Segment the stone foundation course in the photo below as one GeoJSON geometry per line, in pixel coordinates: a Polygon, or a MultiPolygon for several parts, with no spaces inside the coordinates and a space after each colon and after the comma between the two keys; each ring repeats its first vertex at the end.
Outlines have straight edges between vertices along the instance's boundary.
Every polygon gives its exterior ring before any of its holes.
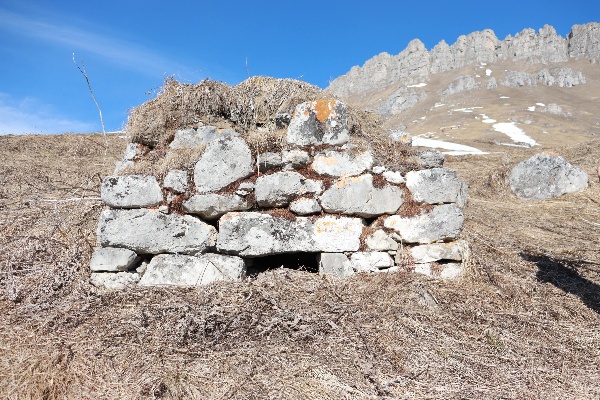
{"type": "Polygon", "coordinates": [[[444,168],[438,162],[430,168],[414,171],[395,170],[377,162],[369,150],[354,148],[348,126],[346,104],[333,100],[318,100],[299,104],[287,128],[286,142],[282,150],[256,154],[241,133],[209,126],[177,131],[166,151],[197,148],[199,156],[190,170],[171,169],[164,177],[126,173],[128,168],[144,158],[136,143],[130,144],[117,168],[119,175],[106,177],[101,184],[101,197],[108,208],[101,213],[97,230],[98,246],[91,260],[92,283],[100,287],[118,289],[132,285],[153,286],[163,285],[196,286],[219,281],[240,281],[247,275],[251,265],[260,264],[262,257],[310,252],[314,257],[314,266],[322,274],[342,279],[357,273],[376,273],[402,270],[418,272],[434,277],[450,278],[459,276],[468,253],[468,244],[459,238],[464,220],[462,209],[467,201],[467,188],[454,171],[444,168]]]}

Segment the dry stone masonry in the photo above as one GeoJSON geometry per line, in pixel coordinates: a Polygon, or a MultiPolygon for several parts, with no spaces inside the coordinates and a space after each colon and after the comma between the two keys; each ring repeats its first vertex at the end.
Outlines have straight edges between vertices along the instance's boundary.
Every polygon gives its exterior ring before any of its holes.
{"type": "Polygon", "coordinates": [[[468,254],[468,245],[458,238],[464,221],[462,209],[466,202],[466,186],[453,171],[444,168],[439,154],[425,154],[422,164],[424,169],[409,172],[396,170],[377,163],[370,151],[353,147],[348,126],[348,112],[344,103],[332,100],[318,100],[300,104],[289,122],[284,150],[254,154],[242,135],[231,129],[220,129],[210,126],[177,131],[167,149],[198,149],[198,159],[190,170],[171,169],[161,179],[148,175],[123,174],[128,167],[143,159],[142,145],[130,144],[114,175],[105,178],[101,186],[101,198],[108,207],[100,216],[97,231],[99,247],[91,259],[92,284],[108,288],[120,288],[130,285],[204,285],[218,280],[237,281],[243,278],[249,266],[259,264],[264,257],[297,253],[311,253],[321,274],[344,278],[358,272],[372,273],[385,271],[412,270],[432,276],[456,278],[462,271],[461,263],[468,254]]]}

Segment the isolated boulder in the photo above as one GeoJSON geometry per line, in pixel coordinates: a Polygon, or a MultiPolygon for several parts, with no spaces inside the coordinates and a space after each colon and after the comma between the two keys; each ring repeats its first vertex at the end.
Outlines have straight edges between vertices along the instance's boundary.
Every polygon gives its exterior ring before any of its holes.
{"type": "Polygon", "coordinates": [[[334,100],[314,100],[316,101],[305,102],[298,105],[295,110],[287,131],[287,139],[288,143],[301,146],[330,144],[331,145],[342,145],[348,142],[349,138],[348,119],[348,114],[346,105],[340,101],[334,100]]]}
{"type": "Polygon", "coordinates": [[[539,200],[553,198],[568,193],[576,192],[587,188],[589,176],[586,173],[567,162],[563,157],[546,153],[540,153],[516,165],[512,170],[508,178],[511,189],[519,198],[530,200],[539,200]]]}
{"type": "Polygon", "coordinates": [[[145,209],[134,209],[132,210],[106,210],[101,213],[97,230],[98,242],[104,247],[118,247],[132,250],[139,254],[177,253],[188,254],[194,254],[204,252],[214,248],[216,239],[216,229],[197,218],[187,215],[164,214],[157,211],[145,209]]]}
{"type": "Polygon", "coordinates": [[[109,206],[115,208],[135,208],[156,206],[163,201],[163,197],[161,189],[155,177],[153,176],[130,175],[124,176],[109,176],[103,179],[100,190],[102,201],[109,206]]]}

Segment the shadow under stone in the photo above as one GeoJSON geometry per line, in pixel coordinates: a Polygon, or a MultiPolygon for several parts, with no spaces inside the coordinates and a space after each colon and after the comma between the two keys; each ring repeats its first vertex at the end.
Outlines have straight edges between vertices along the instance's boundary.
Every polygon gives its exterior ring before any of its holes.
{"type": "Polygon", "coordinates": [[[600,314],[600,285],[597,284],[581,276],[577,270],[577,267],[581,266],[582,262],[568,259],[557,259],[543,255],[531,254],[522,252],[520,255],[524,260],[536,263],[539,269],[536,275],[538,281],[550,283],[567,293],[573,294],[580,298],[587,307],[599,314],[600,314]]]}

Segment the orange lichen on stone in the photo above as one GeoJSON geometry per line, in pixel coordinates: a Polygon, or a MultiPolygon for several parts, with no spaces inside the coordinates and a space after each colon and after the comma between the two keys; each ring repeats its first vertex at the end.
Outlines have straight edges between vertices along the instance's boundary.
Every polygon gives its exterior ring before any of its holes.
{"type": "Polygon", "coordinates": [[[315,232],[320,234],[323,233],[329,233],[340,232],[344,231],[344,226],[339,223],[336,221],[327,221],[319,220],[314,224],[314,228],[315,232]]]}
{"type": "Polygon", "coordinates": [[[352,183],[361,182],[364,178],[364,176],[353,176],[351,177],[345,177],[341,179],[337,182],[335,184],[336,188],[340,189],[352,183]]]}
{"type": "Polygon", "coordinates": [[[316,100],[311,102],[310,106],[314,111],[316,115],[317,120],[322,123],[328,119],[331,116],[336,104],[336,100],[316,100]]]}

